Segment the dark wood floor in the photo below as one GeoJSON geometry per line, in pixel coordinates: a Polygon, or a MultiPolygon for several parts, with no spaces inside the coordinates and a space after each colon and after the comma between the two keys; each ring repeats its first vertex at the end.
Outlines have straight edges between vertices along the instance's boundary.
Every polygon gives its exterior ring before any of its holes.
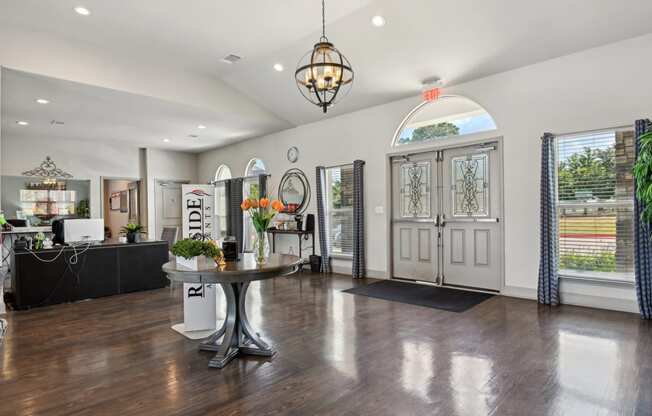
{"type": "Polygon", "coordinates": [[[634,315],[566,306],[551,310],[530,301],[497,296],[464,313],[454,313],[341,293],[355,283],[343,275],[323,278],[304,273],[301,277],[282,278],[253,285],[248,296],[250,320],[279,351],[272,360],[248,357],[236,360],[223,370],[207,369],[210,353],[196,351],[197,341],[186,340],[169,327],[182,320],[181,295],[165,289],[8,314],[9,330],[0,354],[0,415],[282,415],[609,415],[652,414],[652,327],[634,315]]]}

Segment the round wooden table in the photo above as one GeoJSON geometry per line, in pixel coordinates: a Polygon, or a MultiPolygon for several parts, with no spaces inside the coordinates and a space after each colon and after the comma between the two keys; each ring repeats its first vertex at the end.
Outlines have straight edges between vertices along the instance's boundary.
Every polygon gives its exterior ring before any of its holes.
{"type": "Polygon", "coordinates": [[[221,284],[227,299],[227,316],[221,328],[201,343],[199,349],[207,351],[216,351],[216,355],[209,361],[209,367],[222,368],[239,354],[266,356],[273,356],[276,351],[261,338],[252,328],[247,317],[245,305],[247,289],[252,281],[268,279],[291,274],[297,271],[301,263],[301,259],[296,256],[280,254],[272,254],[265,265],[258,265],[252,253],[240,254],[240,260],[236,262],[228,262],[223,269],[214,268],[195,271],[180,267],[173,261],[166,263],[161,267],[171,281],[198,284],[221,284]]]}

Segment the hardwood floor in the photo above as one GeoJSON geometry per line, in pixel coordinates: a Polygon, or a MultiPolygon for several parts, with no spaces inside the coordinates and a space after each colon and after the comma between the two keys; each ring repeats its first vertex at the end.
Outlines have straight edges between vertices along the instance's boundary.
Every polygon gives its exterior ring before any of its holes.
{"type": "Polygon", "coordinates": [[[206,368],[211,353],[197,351],[197,341],[186,340],[169,327],[182,320],[181,294],[167,289],[113,297],[22,312],[8,312],[8,335],[0,351],[0,415],[373,415],[652,415],[652,325],[636,315],[565,306],[550,310],[531,301],[496,296],[461,314],[341,293],[356,284],[347,276],[322,277],[306,274],[253,284],[247,298],[251,322],[279,351],[272,359],[241,357],[222,370],[206,368]]]}

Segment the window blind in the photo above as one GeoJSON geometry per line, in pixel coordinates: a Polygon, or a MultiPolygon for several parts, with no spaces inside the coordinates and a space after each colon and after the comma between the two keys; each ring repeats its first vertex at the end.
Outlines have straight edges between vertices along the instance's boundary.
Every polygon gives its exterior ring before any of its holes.
{"type": "Polygon", "coordinates": [[[633,280],[633,203],[634,187],[632,173],[634,158],[634,134],[630,131],[605,131],[557,137],[557,188],[559,229],[558,234],[559,266],[560,270],[576,274],[619,280],[633,280]]]}
{"type": "Polygon", "coordinates": [[[353,249],[353,164],[334,167],[326,168],[326,189],[325,193],[326,201],[326,228],[328,231],[327,243],[333,255],[343,255],[348,256],[352,255],[353,249]]]}

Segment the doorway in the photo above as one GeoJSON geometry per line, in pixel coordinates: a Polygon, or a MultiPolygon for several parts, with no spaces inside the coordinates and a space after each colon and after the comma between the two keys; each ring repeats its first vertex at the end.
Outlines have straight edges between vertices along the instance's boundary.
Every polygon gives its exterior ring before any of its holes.
{"type": "Polygon", "coordinates": [[[106,237],[116,239],[120,236],[121,229],[129,223],[140,224],[141,217],[140,208],[139,191],[142,181],[135,179],[102,178],[103,206],[103,213],[106,237]]]}
{"type": "Polygon", "coordinates": [[[503,251],[502,208],[502,192],[500,142],[494,142],[441,149],[391,158],[392,214],[391,221],[392,243],[392,278],[429,282],[441,285],[492,291],[500,291],[502,284],[502,255],[503,251]]]}

